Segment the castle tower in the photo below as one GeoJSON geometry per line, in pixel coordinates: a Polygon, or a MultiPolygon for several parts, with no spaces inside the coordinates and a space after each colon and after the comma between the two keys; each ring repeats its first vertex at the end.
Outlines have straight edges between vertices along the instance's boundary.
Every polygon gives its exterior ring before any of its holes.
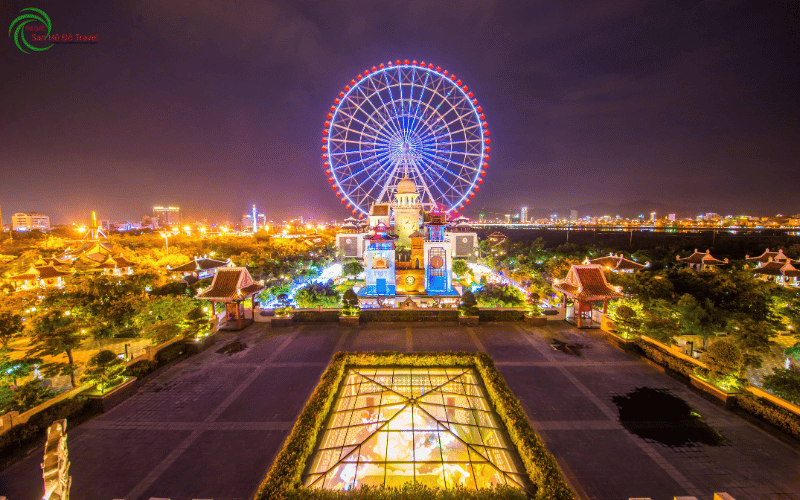
{"type": "Polygon", "coordinates": [[[394,201],[392,203],[392,210],[394,214],[395,226],[395,232],[398,237],[398,245],[408,247],[411,243],[409,236],[420,228],[420,216],[422,208],[421,204],[415,183],[406,175],[403,179],[398,182],[394,201]]]}

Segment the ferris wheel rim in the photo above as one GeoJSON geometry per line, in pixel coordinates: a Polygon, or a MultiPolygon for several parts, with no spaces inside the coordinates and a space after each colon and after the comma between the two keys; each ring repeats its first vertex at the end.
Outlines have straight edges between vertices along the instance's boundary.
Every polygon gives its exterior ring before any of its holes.
{"type": "Polygon", "coordinates": [[[390,195],[392,186],[387,185],[398,175],[399,164],[389,147],[397,147],[392,142],[402,135],[404,175],[412,173],[420,188],[428,192],[425,204],[430,208],[438,207],[448,213],[462,211],[480,189],[488,166],[490,143],[488,126],[482,109],[474,95],[462,81],[440,67],[422,62],[397,60],[365,71],[349,82],[331,107],[323,131],[323,167],[332,189],[343,204],[361,218],[369,213],[371,204],[384,201],[384,195],[390,195]],[[415,127],[411,129],[417,142],[414,160],[410,159],[408,125],[405,121],[411,120],[412,127],[422,126],[426,136],[419,138],[415,127]],[[456,117],[433,130],[435,125],[452,112],[456,117]],[[415,82],[418,70],[424,72],[425,83],[415,82]],[[425,116],[438,116],[433,124],[424,121],[425,116]],[[387,102],[380,93],[387,90],[391,99],[387,102]],[[403,85],[409,87],[409,95],[403,96],[403,85]],[[438,111],[443,104],[449,104],[443,114],[438,111]],[[454,88],[459,96],[449,101],[454,88]],[[346,149],[347,144],[357,145],[359,149],[346,149]],[[393,96],[392,87],[398,89],[399,97],[393,96]],[[420,90],[418,98],[412,95],[415,88],[420,90]],[[359,113],[367,117],[365,121],[355,116],[359,113]],[[448,174],[454,179],[452,183],[445,179],[448,174]],[[438,190],[438,196],[433,195],[431,187],[438,190]],[[426,91],[430,94],[426,102],[423,98],[426,91]],[[389,72],[393,72],[393,82],[389,81],[389,72]],[[465,113],[457,111],[466,104],[465,113]],[[435,96],[439,105],[433,109],[435,96]],[[375,95],[381,102],[376,106],[375,95]],[[377,187],[379,192],[376,197],[373,193],[377,187]],[[353,130],[354,121],[360,125],[353,130]],[[363,187],[368,182],[372,183],[371,187],[363,187]],[[345,160],[337,164],[337,157],[345,160]],[[459,126],[450,130],[457,121],[459,126]],[[408,111],[403,107],[408,102],[408,111]],[[403,112],[398,112],[398,103],[403,112]],[[348,140],[348,134],[355,136],[348,140]]]}

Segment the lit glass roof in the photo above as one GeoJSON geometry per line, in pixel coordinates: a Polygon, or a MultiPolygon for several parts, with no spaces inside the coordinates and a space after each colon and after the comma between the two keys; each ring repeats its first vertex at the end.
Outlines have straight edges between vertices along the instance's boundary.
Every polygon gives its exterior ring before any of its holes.
{"type": "Polygon", "coordinates": [[[513,447],[498,416],[494,413],[476,372],[471,368],[456,367],[440,368],[413,367],[393,368],[373,368],[355,367],[348,370],[341,390],[333,404],[328,423],[303,479],[304,486],[315,489],[347,490],[365,485],[397,486],[412,481],[438,488],[451,488],[458,485],[473,489],[505,484],[522,488],[528,483],[513,447]]]}

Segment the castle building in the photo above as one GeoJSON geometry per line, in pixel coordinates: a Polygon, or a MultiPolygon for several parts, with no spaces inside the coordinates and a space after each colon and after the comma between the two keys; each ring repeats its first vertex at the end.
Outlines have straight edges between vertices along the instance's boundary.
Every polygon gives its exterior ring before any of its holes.
{"type": "Polygon", "coordinates": [[[394,199],[391,204],[373,204],[369,214],[369,229],[365,231],[359,230],[353,221],[347,221],[336,238],[336,243],[343,257],[364,258],[365,285],[357,292],[363,307],[375,306],[384,307],[402,304],[406,306],[426,306],[451,303],[456,304],[461,296],[452,284],[452,260],[456,256],[454,250],[457,246],[464,257],[474,257],[477,244],[477,234],[468,232],[463,225],[458,233],[448,232],[449,224],[444,213],[434,210],[430,215],[430,222],[423,223],[422,209],[417,188],[414,182],[406,176],[397,184],[394,199]],[[465,242],[457,245],[456,237],[464,238],[465,242]]]}

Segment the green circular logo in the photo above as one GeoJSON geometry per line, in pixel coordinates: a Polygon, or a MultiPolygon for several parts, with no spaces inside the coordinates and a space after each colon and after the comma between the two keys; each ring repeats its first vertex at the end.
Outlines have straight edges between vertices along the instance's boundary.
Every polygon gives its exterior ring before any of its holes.
{"type": "Polygon", "coordinates": [[[406,284],[410,286],[414,284],[415,282],[415,277],[410,275],[405,278],[405,280],[406,284]]]}
{"type": "Polygon", "coordinates": [[[53,44],[46,47],[34,47],[25,39],[24,32],[24,26],[29,23],[34,22],[42,23],[46,28],[46,37],[49,37],[51,32],[51,21],[45,12],[40,9],[31,7],[21,9],[21,14],[12,21],[9,30],[9,37],[12,37],[13,31],[13,38],[17,47],[24,53],[29,53],[25,48],[35,51],[43,51],[51,48],[53,44]],[[34,13],[23,13],[29,11],[34,13]]]}

